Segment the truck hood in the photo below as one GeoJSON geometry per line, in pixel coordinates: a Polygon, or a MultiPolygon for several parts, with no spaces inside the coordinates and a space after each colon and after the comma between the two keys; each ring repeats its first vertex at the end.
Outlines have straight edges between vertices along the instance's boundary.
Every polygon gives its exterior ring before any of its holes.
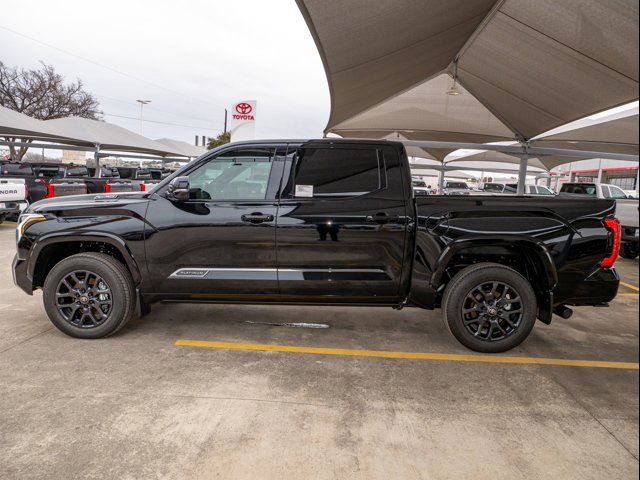
{"type": "Polygon", "coordinates": [[[31,205],[25,213],[38,213],[69,214],[88,215],[109,210],[120,210],[148,203],[149,199],[149,193],[141,192],[128,192],[126,193],[100,194],[72,195],[41,200],[31,205]]]}

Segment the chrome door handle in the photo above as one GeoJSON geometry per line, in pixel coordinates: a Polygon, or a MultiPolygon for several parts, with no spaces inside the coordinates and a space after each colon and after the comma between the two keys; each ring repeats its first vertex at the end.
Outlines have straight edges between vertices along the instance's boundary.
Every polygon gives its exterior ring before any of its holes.
{"type": "Polygon", "coordinates": [[[263,214],[259,212],[255,212],[257,213],[245,214],[241,215],[241,219],[242,221],[255,224],[260,223],[273,221],[274,216],[270,214],[263,214]]]}

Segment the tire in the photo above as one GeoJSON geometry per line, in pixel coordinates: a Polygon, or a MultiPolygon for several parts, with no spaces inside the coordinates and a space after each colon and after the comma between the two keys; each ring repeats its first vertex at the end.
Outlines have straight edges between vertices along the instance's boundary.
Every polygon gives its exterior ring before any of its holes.
{"type": "Polygon", "coordinates": [[[468,267],[457,273],[446,287],[442,303],[444,323],[450,332],[458,341],[471,350],[486,353],[497,353],[509,350],[521,344],[529,335],[535,323],[538,309],[536,296],[529,282],[516,271],[503,265],[491,263],[483,263],[468,267]]]}
{"type": "Polygon", "coordinates": [[[81,253],[66,258],[56,264],[48,274],[44,283],[43,292],[44,307],[51,322],[62,332],[72,337],[88,339],[102,338],[113,334],[125,325],[135,311],[135,292],[132,279],[128,271],[119,261],[107,255],[98,253],[81,253]],[[78,291],[87,293],[81,293],[79,299],[77,295],[78,291]],[[62,310],[57,302],[63,303],[62,310]],[[79,279],[77,283],[69,279],[79,279]]]}
{"type": "Polygon", "coordinates": [[[620,250],[620,257],[627,259],[634,259],[638,257],[638,245],[636,244],[628,243],[624,242],[626,243],[622,243],[620,250]]]}
{"type": "Polygon", "coordinates": [[[0,224],[2,224],[4,222],[5,218],[6,215],[4,214],[0,214],[0,224]]]}

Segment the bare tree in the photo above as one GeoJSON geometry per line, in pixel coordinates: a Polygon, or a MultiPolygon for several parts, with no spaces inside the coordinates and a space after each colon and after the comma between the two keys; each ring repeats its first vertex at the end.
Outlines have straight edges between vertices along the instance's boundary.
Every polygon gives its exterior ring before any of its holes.
{"type": "MultiPolygon", "coordinates": [[[[0,105],[40,120],[46,120],[72,116],[76,116],[93,119],[100,119],[102,114],[99,108],[99,104],[93,95],[84,90],[82,81],[78,79],[74,82],[66,83],[63,76],[55,72],[53,66],[42,63],[40,69],[28,70],[9,67],[0,61],[0,105]]],[[[27,152],[28,147],[17,147],[10,146],[10,153],[12,161],[20,161],[27,152]]],[[[15,138],[4,137],[9,141],[15,141],[15,138]]],[[[28,144],[33,140],[24,139],[28,144]]]]}

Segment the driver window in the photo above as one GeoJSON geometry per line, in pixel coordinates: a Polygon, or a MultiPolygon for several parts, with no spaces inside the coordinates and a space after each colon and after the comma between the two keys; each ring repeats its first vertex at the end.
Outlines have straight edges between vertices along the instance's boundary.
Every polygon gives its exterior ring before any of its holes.
{"type": "Polygon", "coordinates": [[[265,198],[274,155],[274,150],[270,148],[250,148],[226,152],[216,157],[189,174],[190,190],[190,200],[260,200],[265,198]]]}

